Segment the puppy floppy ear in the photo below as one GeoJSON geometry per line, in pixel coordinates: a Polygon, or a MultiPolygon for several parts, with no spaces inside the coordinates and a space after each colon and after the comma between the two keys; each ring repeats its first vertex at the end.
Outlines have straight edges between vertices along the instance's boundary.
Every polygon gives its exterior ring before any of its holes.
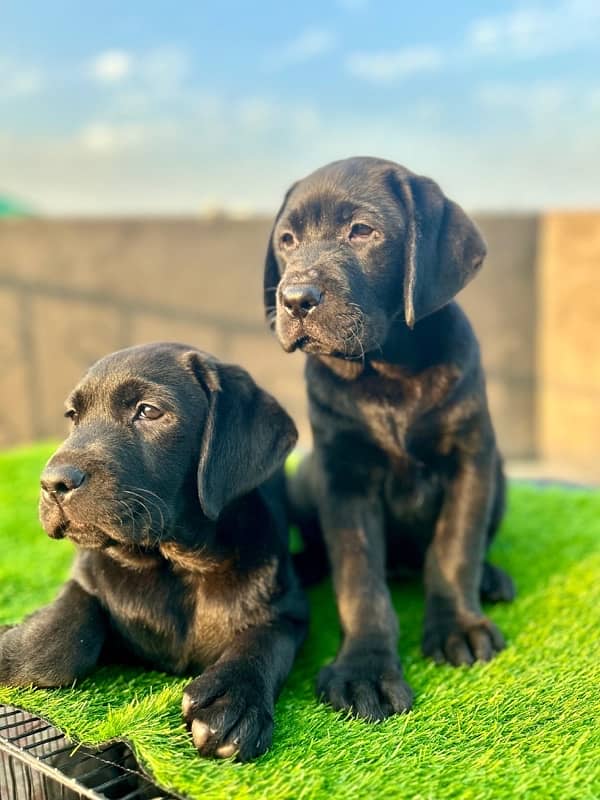
{"type": "Polygon", "coordinates": [[[263,294],[265,313],[268,320],[273,324],[276,305],[277,287],[281,278],[274,248],[274,235],[275,229],[284,210],[290,195],[297,183],[294,183],[287,191],[281,206],[277,214],[270,233],[265,261],[263,284],[263,294]]]}
{"type": "Polygon", "coordinates": [[[240,367],[220,363],[194,352],[187,354],[187,362],[208,395],[209,407],[201,442],[197,476],[200,505],[205,515],[212,520],[216,520],[224,508],[232,501],[260,485],[280,467],[297,440],[297,431],[293,421],[273,397],[258,387],[248,373],[240,367]]]}
{"type": "Polygon", "coordinates": [[[432,313],[446,304],[473,278],[481,266],[486,254],[486,245],[475,224],[457,204],[445,197],[438,185],[430,179],[399,170],[395,176],[398,193],[404,206],[407,222],[404,252],[405,273],[404,278],[404,312],[407,325],[412,328],[416,321],[432,313]]]}

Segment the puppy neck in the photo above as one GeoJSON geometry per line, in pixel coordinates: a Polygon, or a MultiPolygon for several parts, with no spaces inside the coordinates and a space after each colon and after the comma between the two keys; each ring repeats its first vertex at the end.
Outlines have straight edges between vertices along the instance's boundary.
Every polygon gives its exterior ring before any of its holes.
{"type": "Polygon", "coordinates": [[[210,571],[214,562],[222,558],[216,543],[216,525],[198,512],[193,518],[193,524],[190,525],[189,520],[181,520],[180,524],[176,522],[169,531],[163,531],[154,543],[145,545],[114,542],[103,548],[101,552],[123,567],[139,571],[155,568],[166,562],[196,572],[210,571]]]}
{"type": "Polygon", "coordinates": [[[355,380],[364,372],[367,365],[366,359],[356,360],[352,360],[330,355],[318,355],[316,356],[310,355],[309,358],[315,358],[322,363],[339,377],[348,381],[355,380]]]}
{"type": "Polygon", "coordinates": [[[400,368],[405,372],[416,372],[422,367],[423,355],[422,333],[423,323],[418,323],[419,329],[410,329],[403,320],[397,320],[392,325],[384,343],[376,350],[368,352],[360,359],[352,359],[329,355],[308,356],[316,358],[336,375],[344,380],[351,381],[377,373],[387,375],[391,367],[400,368]]]}
{"type": "Polygon", "coordinates": [[[206,545],[201,545],[194,547],[188,547],[178,542],[166,542],[160,546],[160,554],[175,567],[185,572],[203,575],[219,572],[226,573],[232,569],[234,559],[215,552],[206,545]]]}
{"type": "Polygon", "coordinates": [[[413,328],[409,328],[403,318],[399,317],[393,320],[385,340],[380,348],[366,353],[363,358],[358,360],[326,355],[310,356],[315,357],[339,377],[349,381],[355,380],[363,376],[378,374],[393,378],[399,369],[403,374],[417,374],[432,366],[450,361],[452,337],[447,334],[450,329],[456,330],[461,313],[455,303],[450,303],[422,320],[418,321],[413,328]]]}

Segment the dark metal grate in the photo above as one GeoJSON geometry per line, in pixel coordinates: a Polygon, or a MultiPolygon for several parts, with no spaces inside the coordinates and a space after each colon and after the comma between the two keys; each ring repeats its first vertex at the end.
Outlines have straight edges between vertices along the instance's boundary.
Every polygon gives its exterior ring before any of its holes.
{"type": "Polygon", "coordinates": [[[96,749],[77,745],[69,740],[60,730],[45,720],[13,706],[0,705],[0,800],[176,800],[176,795],[164,792],[145,775],[138,764],[132,751],[124,742],[113,742],[96,749]]]}

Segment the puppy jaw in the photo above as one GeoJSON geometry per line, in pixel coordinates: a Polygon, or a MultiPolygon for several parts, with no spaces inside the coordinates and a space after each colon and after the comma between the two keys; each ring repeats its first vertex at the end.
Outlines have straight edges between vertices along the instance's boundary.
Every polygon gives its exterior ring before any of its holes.
{"type": "Polygon", "coordinates": [[[67,538],[77,545],[89,549],[101,549],[114,542],[112,532],[102,528],[97,524],[83,524],[74,519],[69,518],[62,507],[58,502],[41,500],[39,506],[39,513],[40,521],[47,535],[53,539],[60,539],[67,538]]]}
{"type": "Polygon", "coordinates": [[[63,445],[51,459],[49,465],[64,462],[74,463],[86,473],[85,485],[63,498],[54,493],[41,491],[39,501],[39,519],[48,536],[55,539],[68,538],[79,546],[92,549],[100,549],[116,544],[126,547],[152,547],[159,543],[171,527],[171,516],[168,508],[162,500],[126,488],[127,484],[114,472],[106,468],[105,463],[109,461],[95,453],[79,453],[75,456],[63,445]]]}
{"type": "Polygon", "coordinates": [[[70,524],[60,504],[55,501],[50,501],[41,496],[39,502],[39,519],[46,533],[50,538],[57,539],[61,539],[65,537],[70,524]]]}
{"type": "Polygon", "coordinates": [[[277,305],[275,321],[275,332],[284,351],[290,353],[298,349],[307,354],[334,356],[350,360],[362,359],[368,352],[380,348],[387,332],[387,320],[384,314],[377,310],[367,312],[356,303],[346,303],[343,299],[345,292],[340,292],[338,298],[334,289],[324,293],[324,298],[321,304],[302,319],[293,318],[283,306],[279,291],[277,297],[277,305]]]}
{"type": "Polygon", "coordinates": [[[133,526],[133,522],[129,519],[122,523],[113,509],[111,514],[111,498],[107,497],[106,502],[101,503],[103,510],[99,515],[89,511],[85,502],[63,505],[58,500],[41,497],[39,504],[39,519],[46,533],[52,539],[68,538],[76,545],[90,549],[101,549],[117,543],[123,546],[138,546],[150,543],[151,537],[147,535],[141,535],[141,525],[137,525],[137,531],[133,526]]]}

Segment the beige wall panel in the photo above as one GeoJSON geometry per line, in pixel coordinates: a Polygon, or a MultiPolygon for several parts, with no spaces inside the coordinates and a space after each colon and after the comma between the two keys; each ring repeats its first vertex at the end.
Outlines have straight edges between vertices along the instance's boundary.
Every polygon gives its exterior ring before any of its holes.
{"type": "Polygon", "coordinates": [[[132,319],[130,325],[130,333],[127,343],[132,345],[158,341],[171,341],[184,343],[215,355],[219,349],[224,350],[224,341],[228,340],[217,328],[197,322],[167,318],[150,314],[135,314],[132,319]]]}
{"type": "Polygon", "coordinates": [[[37,298],[32,302],[32,315],[35,410],[40,437],[62,436],[68,427],[62,418],[63,402],[67,395],[89,366],[102,356],[118,348],[120,344],[120,318],[114,308],[88,305],[68,300],[37,298]]]}
{"type": "Polygon", "coordinates": [[[541,452],[546,458],[563,460],[590,469],[600,479],[600,212],[576,213],[555,212],[547,215],[543,223],[540,248],[539,321],[539,367],[540,373],[539,414],[539,432],[541,452]]]}

